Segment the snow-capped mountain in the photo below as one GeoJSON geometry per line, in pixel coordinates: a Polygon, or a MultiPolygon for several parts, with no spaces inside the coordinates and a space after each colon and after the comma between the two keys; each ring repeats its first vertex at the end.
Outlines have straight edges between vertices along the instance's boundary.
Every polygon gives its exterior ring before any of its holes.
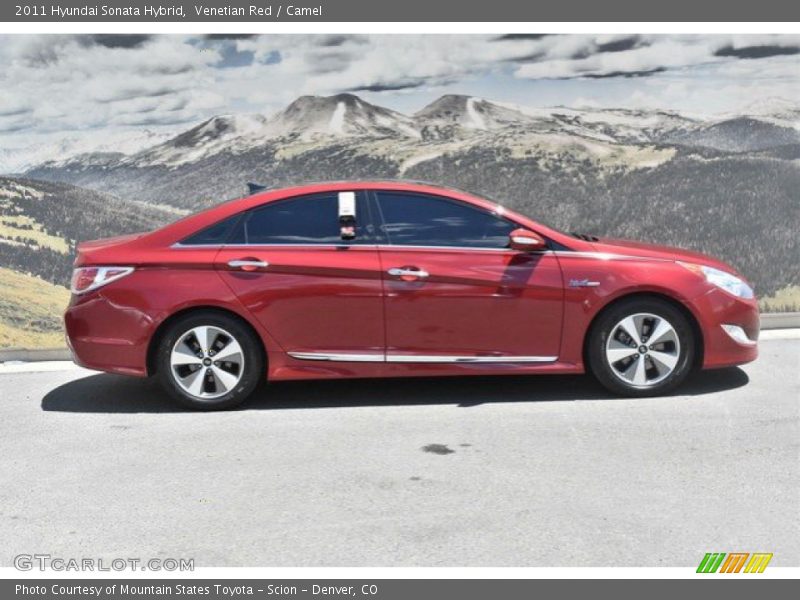
{"type": "Polygon", "coordinates": [[[733,118],[737,116],[743,116],[750,117],[774,123],[778,125],[792,127],[796,129],[800,129],[800,105],[795,101],[777,97],[771,97],[762,101],[745,106],[738,115],[727,115],[728,118],[733,118]]]}
{"type": "Polygon", "coordinates": [[[673,132],[663,138],[664,142],[686,146],[711,148],[728,152],[743,152],[764,150],[777,147],[800,144],[800,130],[784,125],[775,123],[773,119],[768,119],[743,116],[703,125],[695,128],[677,132],[673,132]]]}
{"type": "Polygon", "coordinates": [[[193,162],[222,151],[236,152],[244,151],[260,143],[267,135],[267,120],[264,116],[256,114],[246,114],[244,115],[225,115],[214,117],[164,142],[140,151],[122,159],[121,164],[140,166],[167,165],[175,165],[193,162]]]}
{"type": "Polygon", "coordinates": [[[318,136],[385,136],[400,135],[419,139],[420,135],[411,118],[391,110],[371,104],[352,94],[340,94],[328,97],[308,96],[300,97],[270,120],[268,129],[271,137],[299,136],[305,140],[318,136]]]}
{"type": "MultiPolygon", "coordinates": [[[[800,131],[771,122],[775,117],[742,117],[702,120],[667,111],[554,107],[530,108],[459,95],[444,95],[410,117],[369,103],[351,93],[325,97],[302,96],[270,118],[258,114],[217,116],[159,143],[130,154],[94,152],[37,164],[25,172],[30,176],[76,184],[127,197],[191,208],[238,194],[244,181],[270,178],[317,179],[346,177],[410,177],[427,172],[433,166],[495,153],[532,164],[535,169],[555,171],[587,165],[600,172],[625,171],[655,168],[692,149],[739,153],[769,150],[791,159],[800,140],[800,131]]],[[[772,106],[784,116],[791,113],[791,103],[772,106]]]]}
{"type": "Polygon", "coordinates": [[[494,130],[515,124],[532,123],[533,120],[517,109],[488,101],[484,99],[470,96],[449,94],[441,97],[417,112],[414,117],[417,124],[426,129],[447,129],[455,127],[464,129],[481,131],[494,130]]]}
{"type": "Polygon", "coordinates": [[[417,139],[420,135],[411,118],[391,110],[371,104],[350,93],[327,97],[302,96],[271,118],[256,114],[217,116],[163,143],[121,159],[121,164],[141,167],[162,165],[171,167],[196,162],[222,152],[238,155],[262,146],[273,140],[286,139],[305,142],[329,140],[333,138],[402,136],[417,139]]]}
{"type": "Polygon", "coordinates": [[[105,131],[100,135],[95,131],[76,132],[72,134],[54,139],[44,136],[27,137],[24,145],[0,148],[0,173],[21,173],[37,165],[47,162],[57,165],[65,164],[82,155],[83,159],[94,164],[95,160],[103,156],[107,158],[113,155],[119,158],[153,146],[173,137],[177,133],[172,129],[159,130],[126,128],[121,130],[105,131]]]}
{"type": "Polygon", "coordinates": [[[471,96],[447,94],[409,116],[367,102],[352,93],[329,96],[302,96],[271,117],[256,114],[220,115],[169,138],[162,132],[116,132],[93,145],[86,139],[68,140],[56,145],[40,145],[26,153],[16,149],[0,152],[0,171],[40,171],[44,169],[81,173],[91,169],[106,171],[122,168],[166,167],[172,169],[211,160],[216,156],[243,156],[279,144],[283,155],[299,147],[303,152],[337,143],[360,144],[373,139],[373,151],[382,155],[389,151],[402,160],[403,170],[454,149],[475,144],[509,146],[515,153],[540,148],[580,148],[579,153],[615,153],[605,145],[660,145],[702,148],[734,152],[753,151],[800,142],[800,106],[788,100],[774,99],[747,108],[747,115],[723,115],[716,119],[691,118],[673,111],[555,107],[537,108],[497,102],[471,96]]]}

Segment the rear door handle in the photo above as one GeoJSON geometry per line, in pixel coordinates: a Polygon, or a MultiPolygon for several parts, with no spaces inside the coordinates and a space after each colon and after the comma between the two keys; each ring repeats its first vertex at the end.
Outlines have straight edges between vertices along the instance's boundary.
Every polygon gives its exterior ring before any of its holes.
{"type": "Polygon", "coordinates": [[[268,262],[256,259],[239,259],[235,260],[232,260],[227,263],[230,268],[243,270],[244,271],[252,271],[261,268],[265,268],[269,266],[268,262]]]}
{"type": "Polygon", "coordinates": [[[392,276],[399,277],[404,280],[412,280],[418,278],[425,278],[429,277],[429,273],[426,271],[412,267],[397,267],[388,269],[388,274],[392,276]]]}

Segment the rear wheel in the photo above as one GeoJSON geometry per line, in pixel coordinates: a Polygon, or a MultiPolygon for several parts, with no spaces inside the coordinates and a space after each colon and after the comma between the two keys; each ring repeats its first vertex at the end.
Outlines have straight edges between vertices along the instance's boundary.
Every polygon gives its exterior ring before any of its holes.
{"type": "Polygon", "coordinates": [[[593,328],[588,341],[589,367],[598,380],[610,391],[627,396],[652,396],[666,393],[684,381],[691,369],[695,352],[695,342],[691,325],[683,313],[670,303],[657,299],[634,299],[619,302],[603,313],[593,328]]]}
{"type": "Polygon", "coordinates": [[[158,363],[157,372],[161,384],[178,401],[191,408],[203,410],[216,410],[230,408],[241,403],[254,391],[264,376],[264,360],[258,341],[252,331],[238,320],[224,314],[211,311],[202,311],[188,314],[170,325],[160,342],[157,358],[158,363]]]}

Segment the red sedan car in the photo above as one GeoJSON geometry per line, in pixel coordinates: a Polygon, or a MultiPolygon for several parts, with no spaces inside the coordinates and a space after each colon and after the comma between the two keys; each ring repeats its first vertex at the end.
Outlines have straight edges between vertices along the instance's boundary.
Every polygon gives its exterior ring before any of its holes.
{"type": "Polygon", "coordinates": [[[218,409],[240,404],[264,380],[460,375],[591,373],[612,392],[633,397],[661,394],[680,384],[691,370],[743,364],[756,359],[760,317],[752,289],[732,267],[702,254],[655,245],[564,234],[474,195],[429,185],[400,182],[341,182],[269,191],[220,205],[150,233],[79,244],[70,303],[65,315],[67,338],[76,362],[89,368],[138,376],[155,375],[176,399],[196,409],[218,409]]]}

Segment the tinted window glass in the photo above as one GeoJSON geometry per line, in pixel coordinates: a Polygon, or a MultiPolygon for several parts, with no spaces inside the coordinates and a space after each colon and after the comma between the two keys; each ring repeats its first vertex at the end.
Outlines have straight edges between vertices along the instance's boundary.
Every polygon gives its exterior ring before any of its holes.
{"type": "Polygon", "coordinates": [[[181,241],[182,245],[211,245],[224,244],[228,238],[233,228],[242,215],[238,214],[221,221],[204,229],[181,241]]]}
{"type": "Polygon", "coordinates": [[[355,244],[369,242],[369,217],[362,193],[357,194],[356,215],[356,239],[343,241],[341,237],[338,215],[338,194],[332,193],[278,201],[250,211],[242,220],[230,243],[245,244],[355,244]]]}
{"type": "Polygon", "coordinates": [[[383,229],[392,245],[447,246],[498,248],[503,248],[508,246],[510,232],[519,226],[511,222],[463,203],[425,195],[385,192],[377,192],[378,202],[384,221],[383,229]]]}

